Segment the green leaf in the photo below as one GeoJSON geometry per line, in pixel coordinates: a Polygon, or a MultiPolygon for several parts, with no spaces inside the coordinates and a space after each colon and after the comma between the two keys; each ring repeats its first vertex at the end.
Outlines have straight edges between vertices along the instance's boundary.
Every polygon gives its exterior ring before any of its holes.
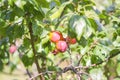
{"type": "Polygon", "coordinates": [[[26,68],[27,67],[28,67],[32,65],[34,61],[34,58],[32,57],[28,57],[26,54],[22,56],[22,61],[26,68]]]}
{"type": "Polygon", "coordinates": [[[24,36],[24,26],[22,25],[18,26],[20,25],[16,25],[15,27],[14,25],[14,34],[13,34],[15,38],[21,38],[22,36],[23,34],[24,36]]]}
{"type": "Polygon", "coordinates": [[[52,20],[56,19],[60,17],[65,7],[65,6],[66,5],[62,6],[54,13],[50,16],[51,21],[52,20]]]}
{"type": "Polygon", "coordinates": [[[95,69],[91,69],[89,73],[90,73],[90,77],[91,76],[93,80],[106,80],[103,76],[103,70],[100,68],[93,68],[95,69]]]}
{"type": "Polygon", "coordinates": [[[69,29],[77,34],[77,39],[80,40],[81,36],[82,36],[86,26],[87,26],[86,21],[84,16],[77,15],[73,15],[70,19],[69,24],[69,29]]]}
{"type": "Polygon", "coordinates": [[[56,66],[48,66],[48,71],[56,71],[56,69],[57,71],[56,66]]]}
{"type": "Polygon", "coordinates": [[[96,46],[94,50],[93,49],[93,54],[99,57],[99,60],[106,60],[104,59],[108,56],[109,50],[107,50],[105,46],[96,46]]]}
{"type": "Polygon", "coordinates": [[[36,2],[34,1],[36,0],[32,1],[34,0],[28,0],[30,1],[25,4],[27,5],[24,5],[24,10],[29,13],[30,16],[30,14],[33,15],[32,17],[42,20],[41,19],[45,18],[44,17],[44,13],[41,8],[42,7],[38,6],[36,2]]]}
{"type": "Polygon", "coordinates": [[[93,28],[93,32],[96,33],[94,32],[98,30],[98,26],[95,21],[94,19],[90,18],[88,18],[89,21],[91,25],[90,27],[93,28]]]}
{"type": "Polygon", "coordinates": [[[0,36],[6,36],[6,34],[7,28],[0,28],[0,36]]]}
{"type": "Polygon", "coordinates": [[[120,36],[120,26],[117,30],[118,35],[120,36]]]}
{"type": "Polygon", "coordinates": [[[48,0],[35,0],[38,5],[43,6],[41,7],[49,8],[50,1],[49,3],[48,0]]]}
{"type": "Polygon", "coordinates": [[[120,75],[120,63],[119,62],[117,68],[116,71],[117,69],[117,74],[120,75]]]}
{"type": "Polygon", "coordinates": [[[0,60],[0,71],[2,71],[4,66],[3,67],[3,63],[1,59],[0,60]]]}
{"type": "Polygon", "coordinates": [[[0,19],[0,29],[6,27],[5,24],[6,24],[4,20],[2,19],[0,19]]]}
{"type": "Polygon", "coordinates": [[[26,49],[29,49],[31,42],[30,44],[30,39],[26,38],[24,38],[23,44],[26,49]]]}
{"type": "Polygon", "coordinates": [[[32,30],[33,28],[33,34],[36,35],[41,35],[43,31],[43,28],[39,26],[38,25],[33,23],[32,30]]]}
{"type": "Polygon", "coordinates": [[[66,6],[67,5],[71,3],[70,1],[68,2],[66,2],[59,7],[60,8],[56,10],[58,11],[55,11],[51,16],[50,14],[50,19],[53,20],[59,18],[64,10],[66,6]]]}
{"type": "Polygon", "coordinates": [[[114,49],[110,51],[110,55],[114,55],[113,56],[118,54],[119,52],[120,54],[120,49],[119,48],[115,48],[117,49],[114,49]]]}
{"type": "MultiPolygon", "coordinates": [[[[22,0],[14,0],[14,2],[16,5],[18,7],[22,9],[23,9],[23,7],[26,3],[26,1],[22,0]]],[[[10,0],[11,1],[10,4],[12,4],[12,1],[10,0]]]]}
{"type": "Polygon", "coordinates": [[[103,60],[100,59],[102,58],[100,58],[96,55],[92,55],[91,58],[91,63],[94,64],[98,63],[103,60]]]}

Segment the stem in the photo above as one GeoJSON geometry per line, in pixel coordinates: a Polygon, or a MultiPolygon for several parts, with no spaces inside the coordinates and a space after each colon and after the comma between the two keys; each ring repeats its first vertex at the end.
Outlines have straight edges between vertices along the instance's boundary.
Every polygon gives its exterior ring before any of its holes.
{"type": "Polygon", "coordinates": [[[85,55],[86,54],[82,55],[78,61],[77,66],[79,66],[82,59],[85,55]]]}
{"type": "MultiPolygon", "coordinates": [[[[32,23],[30,21],[28,27],[29,27],[30,39],[31,44],[34,56],[35,63],[37,68],[38,73],[40,74],[41,72],[41,70],[36,56],[36,51],[34,46],[35,44],[34,43],[34,39],[32,27],[32,23]]],[[[44,80],[44,79],[43,75],[38,76],[40,77],[40,80],[44,80]]]]}
{"type": "Polygon", "coordinates": [[[26,71],[30,79],[32,77],[28,69],[26,69],[26,71]]]}
{"type": "Polygon", "coordinates": [[[68,46],[68,51],[70,58],[70,64],[73,65],[73,59],[72,61],[71,51],[69,45],[68,46]]]}

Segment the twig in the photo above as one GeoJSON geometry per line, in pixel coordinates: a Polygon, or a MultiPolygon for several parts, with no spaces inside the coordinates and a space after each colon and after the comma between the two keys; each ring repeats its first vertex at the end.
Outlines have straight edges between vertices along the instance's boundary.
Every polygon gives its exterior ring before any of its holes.
{"type": "Polygon", "coordinates": [[[78,67],[82,59],[85,55],[85,54],[81,56],[77,64],[78,67]]]}
{"type": "Polygon", "coordinates": [[[41,75],[48,74],[52,74],[54,72],[52,71],[48,71],[40,73],[39,74],[32,77],[27,80],[31,80],[41,75]]]}
{"type": "Polygon", "coordinates": [[[83,54],[79,60],[77,64],[78,67],[82,59],[86,54],[87,53],[93,49],[98,43],[96,39],[92,44],[91,42],[90,48],[86,51],[87,52],[83,54]]]}
{"type": "Polygon", "coordinates": [[[103,63],[104,62],[105,62],[116,56],[120,53],[120,51],[111,55],[106,59],[95,64],[91,64],[90,66],[78,66],[74,68],[76,69],[87,69],[88,68],[97,66],[103,63]]]}
{"type": "Polygon", "coordinates": [[[91,64],[90,66],[79,66],[75,67],[71,65],[66,67],[63,69],[61,70],[63,71],[58,72],[59,75],[58,76],[62,74],[63,73],[65,73],[70,70],[71,71],[73,71],[76,75],[77,73],[78,79],[79,80],[80,80],[81,76],[80,78],[81,74],[83,74],[88,75],[90,78],[91,79],[90,75],[84,72],[78,72],[78,69],[82,70],[80,69],[86,69],[97,66],[101,64],[106,61],[107,61],[112,58],[119,54],[120,52],[120,51],[116,53],[115,53],[107,58],[106,60],[100,62],[95,64],[91,64]]]}
{"type": "Polygon", "coordinates": [[[68,45],[68,50],[67,50],[69,54],[70,58],[70,64],[73,65],[73,62],[71,54],[71,50],[69,46],[69,43],[68,45]]]}
{"type": "Polygon", "coordinates": [[[77,72],[77,76],[78,80],[81,80],[81,74],[77,72]]]}
{"type": "Polygon", "coordinates": [[[28,69],[26,69],[26,71],[30,79],[32,77],[28,69]]]}

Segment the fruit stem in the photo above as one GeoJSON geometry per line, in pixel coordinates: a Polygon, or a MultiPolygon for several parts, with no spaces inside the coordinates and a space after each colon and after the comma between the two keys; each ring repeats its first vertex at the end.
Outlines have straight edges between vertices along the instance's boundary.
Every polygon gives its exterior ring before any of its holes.
{"type": "Polygon", "coordinates": [[[66,44],[68,45],[68,50],[67,50],[69,54],[70,58],[70,64],[73,65],[73,59],[72,61],[71,51],[69,45],[70,44],[66,44]]]}
{"type": "MultiPolygon", "coordinates": [[[[39,63],[36,57],[36,51],[34,45],[34,39],[32,27],[32,22],[29,22],[28,27],[29,27],[30,39],[31,44],[34,56],[35,63],[39,74],[41,73],[41,69],[40,68],[39,63]]],[[[40,80],[44,80],[44,79],[43,75],[38,76],[40,77],[40,80]]]]}

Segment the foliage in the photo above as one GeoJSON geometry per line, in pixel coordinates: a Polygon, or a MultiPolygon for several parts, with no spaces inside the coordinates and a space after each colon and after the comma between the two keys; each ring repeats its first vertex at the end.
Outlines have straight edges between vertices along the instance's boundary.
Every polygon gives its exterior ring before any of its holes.
{"type": "MultiPolygon", "coordinates": [[[[32,65],[36,64],[36,70],[38,71],[38,75],[34,76],[28,73],[30,79],[37,78],[39,75],[41,80],[47,80],[51,79],[52,80],[57,79],[62,80],[79,79],[87,80],[85,79],[94,80],[113,80],[113,79],[117,80],[120,75],[120,54],[119,56],[120,50],[120,10],[119,6],[120,0],[111,0],[109,4],[104,7],[97,5],[97,2],[93,0],[0,0],[0,70],[2,71],[5,65],[10,66],[12,71],[16,68],[18,63],[21,61],[28,70],[31,69],[32,65]],[[65,37],[69,36],[77,39],[77,43],[73,45],[68,45],[68,50],[63,53],[59,52],[56,56],[51,52],[55,49],[55,44],[51,43],[49,37],[49,33],[52,31],[60,31],[63,35],[65,37]],[[14,44],[17,46],[17,51],[13,54],[9,54],[9,47],[14,44]],[[62,61],[64,63],[61,67],[62,61]],[[11,60],[11,56],[13,59],[15,60],[11,60]],[[67,73],[64,76],[63,73],[67,73]],[[62,75],[63,77],[59,76],[62,75]]],[[[31,73],[35,72],[33,70],[31,73]]]]}

